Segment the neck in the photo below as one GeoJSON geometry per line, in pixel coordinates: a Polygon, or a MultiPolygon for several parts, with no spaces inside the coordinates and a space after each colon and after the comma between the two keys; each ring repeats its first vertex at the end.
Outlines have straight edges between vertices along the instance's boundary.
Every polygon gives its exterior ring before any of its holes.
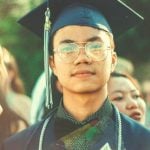
{"type": "Polygon", "coordinates": [[[63,103],[66,110],[67,111],[78,121],[82,121],[84,120],[91,115],[97,111],[103,104],[107,96],[107,91],[105,86],[104,88],[99,91],[95,91],[91,93],[74,93],[66,91],[63,91],[63,103]]]}

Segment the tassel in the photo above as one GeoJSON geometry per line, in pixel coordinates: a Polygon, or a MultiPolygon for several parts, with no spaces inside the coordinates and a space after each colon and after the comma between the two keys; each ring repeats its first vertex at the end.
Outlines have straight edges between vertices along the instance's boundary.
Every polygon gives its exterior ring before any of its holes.
{"type": "Polygon", "coordinates": [[[51,26],[50,17],[50,10],[48,7],[45,13],[45,17],[44,32],[44,68],[45,72],[46,86],[46,106],[49,110],[50,106],[52,109],[53,105],[52,92],[51,81],[50,77],[51,77],[49,69],[50,69],[49,66],[49,34],[51,26]]]}

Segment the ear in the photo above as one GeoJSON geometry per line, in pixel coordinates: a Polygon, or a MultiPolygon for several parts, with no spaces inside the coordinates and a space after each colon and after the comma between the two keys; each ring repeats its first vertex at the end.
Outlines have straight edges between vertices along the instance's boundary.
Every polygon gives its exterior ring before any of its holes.
{"type": "Polygon", "coordinates": [[[54,74],[57,76],[57,73],[55,65],[54,56],[50,56],[49,59],[49,64],[54,74]]]}
{"type": "Polygon", "coordinates": [[[112,54],[112,58],[111,71],[112,73],[114,71],[117,63],[117,53],[113,51],[112,54]]]}

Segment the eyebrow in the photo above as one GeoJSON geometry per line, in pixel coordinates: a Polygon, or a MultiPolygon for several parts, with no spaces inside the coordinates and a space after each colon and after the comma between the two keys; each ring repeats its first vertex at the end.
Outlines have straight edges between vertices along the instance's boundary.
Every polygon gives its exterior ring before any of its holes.
{"type": "MultiPolygon", "coordinates": [[[[98,41],[102,41],[102,40],[99,36],[96,36],[92,37],[86,40],[86,42],[98,41]]],[[[63,40],[60,42],[61,44],[66,43],[79,43],[75,41],[70,39],[66,39],[64,40],[63,40]]],[[[81,41],[81,43],[82,43],[82,42],[81,41]]]]}
{"type": "Polygon", "coordinates": [[[99,37],[97,36],[93,36],[95,37],[92,37],[86,40],[87,42],[96,41],[101,41],[103,40],[99,37]]]}
{"type": "Polygon", "coordinates": [[[68,39],[66,39],[62,41],[61,40],[60,44],[67,43],[74,43],[75,41],[68,39]]]}

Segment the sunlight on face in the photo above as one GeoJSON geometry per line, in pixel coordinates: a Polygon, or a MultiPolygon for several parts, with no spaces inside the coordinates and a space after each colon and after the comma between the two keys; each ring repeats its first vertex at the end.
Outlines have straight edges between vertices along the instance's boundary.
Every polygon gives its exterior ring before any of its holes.
{"type": "MultiPolygon", "coordinates": [[[[109,78],[112,69],[110,65],[116,61],[116,56],[113,50],[109,50],[107,56],[104,60],[100,61],[95,61],[91,60],[91,58],[87,56],[84,50],[84,48],[82,48],[80,53],[78,57],[71,63],[67,63],[64,61],[60,61],[59,53],[55,53],[53,59],[51,59],[51,66],[56,76],[58,77],[59,81],[63,87],[63,91],[64,90],[81,93],[92,92],[98,90],[99,90],[105,86],[109,78]]],[[[91,27],[83,26],[67,26],[57,31],[55,35],[54,34],[53,46],[55,50],[61,43],[78,43],[96,41],[102,42],[107,46],[111,47],[111,44],[109,35],[105,32],[91,27]]],[[[82,43],[81,46],[83,46],[82,43]]]]}

